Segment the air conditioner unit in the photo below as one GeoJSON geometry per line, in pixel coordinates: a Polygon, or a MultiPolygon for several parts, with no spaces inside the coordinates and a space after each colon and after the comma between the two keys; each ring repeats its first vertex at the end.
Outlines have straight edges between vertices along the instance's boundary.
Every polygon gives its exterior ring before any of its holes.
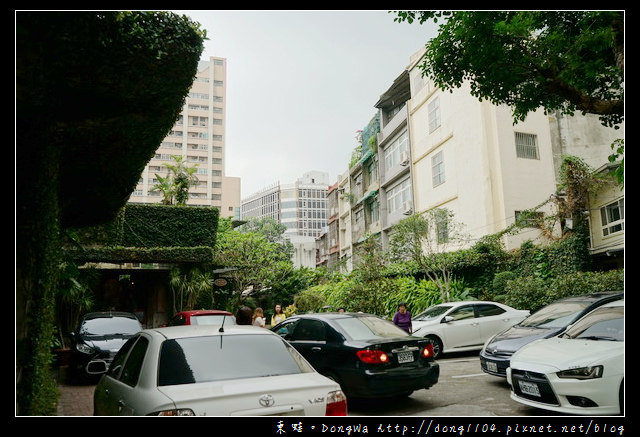
{"type": "Polygon", "coordinates": [[[404,166],[408,165],[410,160],[409,159],[409,155],[408,151],[404,150],[406,151],[402,151],[400,157],[400,164],[404,166]]]}
{"type": "Polygon", "coordinates": [[[412,206],[412,202],[410,201],[405,201],[403,204],[403,213],[404,215],[408,215],[412,214],[413,211],[412,206]]]}

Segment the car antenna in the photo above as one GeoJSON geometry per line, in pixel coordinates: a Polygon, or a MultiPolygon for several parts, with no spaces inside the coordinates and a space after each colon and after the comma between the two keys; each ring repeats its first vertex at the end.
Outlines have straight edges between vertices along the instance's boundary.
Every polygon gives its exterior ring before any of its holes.
{"type": "Polygon", "coordinates": [[[223,333],[224,331],[224,323],[226,319],[226,314],[224,314],[223,317],[223,321],[221,327],[219,328],[219,332],[223,333]]]}

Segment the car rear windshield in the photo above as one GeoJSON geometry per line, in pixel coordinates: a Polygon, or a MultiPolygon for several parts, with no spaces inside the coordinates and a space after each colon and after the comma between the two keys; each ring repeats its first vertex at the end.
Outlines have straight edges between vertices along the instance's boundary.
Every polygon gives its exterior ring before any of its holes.
{"type": "Polygon", "coordinates": [[[162,386],[234,379],[314,372],[298,352],[276,335],[220,335],[184,338],[164,341],[161,348],[159,362],[158,385],[162,386]]]}
{"type": "Polygon", "coordinates": [[[519,325],[525,327],[554,328],[562,328],[572,322],[591,302],[559,302],[551,304],[541,309],[521,322],[519,325]]]}
{"type": "Polygon", "coordinates": [[[142,329],[141,325],[137,319],[124,317],[114,316],[112,317],[102,317],[85,320],[82,324],[80,330],[80,335],[103,335],[124,334],[129,335],[137,333],[142,329]]]}
{"type": "Polygon", "coordinates": [[[228,315],[221,315],[210,314],[208,315],[192,315],[189,322],[193,325],[217,325],[222,324],[223,320],[225,325],[236,325],[235,317],[228,315]]]}
{"type": "Polygon", "coordinates": [[[377,317],[352,317],[350,318],[336,319],[336,322],[349,337],[353,340],[366,340],[378,338],[391,338],[407,336],[406,332],[390,322],[377,317]]]}

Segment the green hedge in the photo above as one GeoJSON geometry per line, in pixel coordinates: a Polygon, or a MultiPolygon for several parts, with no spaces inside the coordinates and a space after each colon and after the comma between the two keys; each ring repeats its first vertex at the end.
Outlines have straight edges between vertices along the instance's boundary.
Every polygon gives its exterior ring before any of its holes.
{"type": "Polygon", "coordinates": [[[213,262],[219,211],[215,208],[178,206],[154,204],[128,204],[119,212],[114,220],[104,225],[75,230],[80,246],[67,246],[66,250],[76,262],[110,262],[114,263],[127,262],[153,263],[192,262],[213,262]]]}
{"type": "Polygon", "coordinates": [[[521,277],[508,281],[505,287],[506,294],[505,303],[516,308],[527,309],[533,313],[544,306],[564,297],[600,292],[615,291],[624,291],[624,269],[605,272],[580,272],[556,277],[546,280],[536,276],[521,277]]]}

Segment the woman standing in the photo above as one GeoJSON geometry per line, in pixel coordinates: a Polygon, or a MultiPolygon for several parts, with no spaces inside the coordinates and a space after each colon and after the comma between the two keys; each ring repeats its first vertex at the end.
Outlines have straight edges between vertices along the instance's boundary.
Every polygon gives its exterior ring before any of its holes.
{"type": "Polygon", "coordinates": [[[263,310],[261,307],[257,307],[254,311],[252,321],[253,326],[265,327],[266,323],[264,316],[263,310]]]}
{"type": "Polygon", "coordinates": [[[284,313],[280,304],[276,304],[275,307],[275,312],[271,319],[271,325],[272,327],[276,325],[282,321],[287,317],[284,313]]]}
{"type": "Polygon", "coordinates": [[[398,310],[395,314],[392,321],[396,325],[410,334],[412,333],[412,322],[411,315],[409,311],[407,311],[406,304],[402,301],[398,306],[398,310]]]}

